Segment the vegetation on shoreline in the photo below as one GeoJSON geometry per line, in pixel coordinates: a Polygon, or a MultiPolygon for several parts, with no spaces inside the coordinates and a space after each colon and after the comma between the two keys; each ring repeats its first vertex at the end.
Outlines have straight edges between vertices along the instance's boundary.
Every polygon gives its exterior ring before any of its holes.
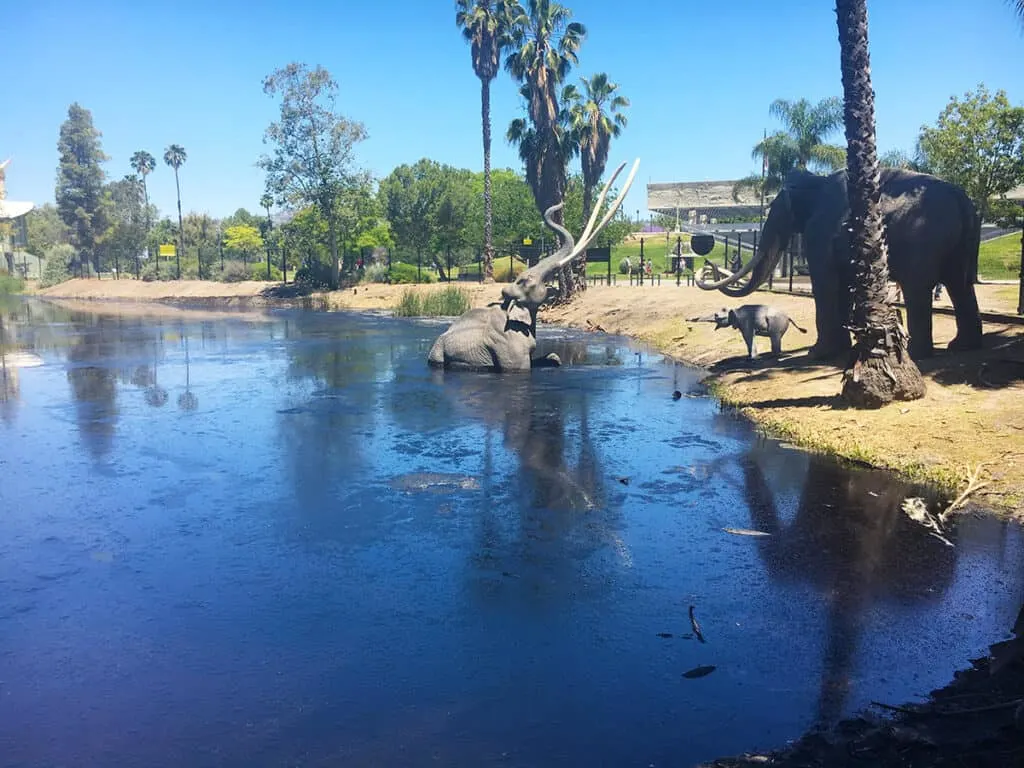
{"type": "Polygon", "coordinates": [[[402,317],[453,317],[461,315],[471,307],[472,301],[470,296],[464,289],[450,285],[440,289],[428,292],[423,292],[412,289],[405,289],[394,309],[395,316],[402,317]]]}

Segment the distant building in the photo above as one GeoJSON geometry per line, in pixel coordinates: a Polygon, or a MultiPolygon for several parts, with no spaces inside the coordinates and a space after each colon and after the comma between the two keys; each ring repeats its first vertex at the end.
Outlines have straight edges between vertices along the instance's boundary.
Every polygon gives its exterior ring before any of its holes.
{"type": "MultiPolygon", "coordinates": [[[[748,187],[741,188],[735,197],[733,193],[737,180],[722,180],[670,183],[651,183],[647,185],[647,207],[653,212],[679,217],[680,224],[696,225],[726,218],[758,221],[761,210],[761,201],[758,195],[748,187]]],[[[770,202],[770,198],[766,198],[765,206],[770,202]]]]}

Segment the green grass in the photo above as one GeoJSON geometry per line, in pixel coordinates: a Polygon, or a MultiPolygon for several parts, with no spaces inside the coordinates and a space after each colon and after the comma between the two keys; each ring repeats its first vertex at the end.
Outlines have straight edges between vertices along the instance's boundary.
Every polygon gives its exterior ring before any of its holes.
{"type": "MultiPolygon", "coordinates": [[[[665,273],[671,266],[671,256],[676,246],[676,236],[672,236],[667,245],[664,235],[655,234],[644,241],[644,260],[652,262],[652,271],[656,273],[665,273]]],[[[621,279],[625,279],[624,275],[619,275],[619,264],[622,259],[628,257],[634,270],[638,268],[640,260],[640,242],[624,242],[611,248],[611,271],[621,279]]],[[[587,269],[588,275],[606,275],[609,267],[605,262],[598,263],[588,262],[587,269]]],[[[721,265],[725,254],[725,246],[717,240],[709,258],[721,265]]],[[[702,258],[694,255],[698,269],[703,263],[702,258]]],[[[750,251],[744,251],[744,262],[750,259],[750,251]]],[[[683,239],[684,243],[688,242],[689,236],[684,234],[683,239]]],[[[730,245],[730,254],[734,253],[734,246],[730,245]]]]}
{"type": "Polygon", "coordinates": [[[19,278],[6,274],[0,274],[0,295],[18,294],[24,289],[24,282],[19,278]]]}
{"type": "Polygon", "coordinates": [[[992,280],[997,279],[1017,279],[1020,275],[1021,247],[1021,236],[1018,232],[983,242],[980,247],[979,254],[979,277],[992,280]]]}
{"type": "Polygon", "coordinates": [[[424,294],[412,289],[408,289],[403,292],[394,310],[395,315],[401,317],[451,317],[461,315],[470,308],[470,297],[466,291],[456,286],[446,286],[445,288],[424,294]]]}

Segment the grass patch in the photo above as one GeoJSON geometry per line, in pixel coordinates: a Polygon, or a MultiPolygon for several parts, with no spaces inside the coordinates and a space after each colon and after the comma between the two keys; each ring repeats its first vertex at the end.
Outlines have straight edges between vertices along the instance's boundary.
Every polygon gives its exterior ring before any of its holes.
{"type": "Polygon", "coordinates": [[[1020,275],[1021,245],[1021,236],[1018,232],[982,242],[979,251],[979,277],[992,280],[999,279],[1017,279],[1020,275]]]}
{"type": "Polygon", "coordinates": [[[22,292],[24,288],[24,283],[21,279],[9,274],[0,274],[0,295],[4,295],[17,294],[22,292]]]}
{"type": "Polygon", "coordinates": [[[418,291],[411,289],[404,290],[394,310],[394,314],[399,317],[448,317],[459,316],[468,310],[471,305],[469,294],[461,288],[454,286],[446,286],[445,288],[422,294],[418,291]]]}

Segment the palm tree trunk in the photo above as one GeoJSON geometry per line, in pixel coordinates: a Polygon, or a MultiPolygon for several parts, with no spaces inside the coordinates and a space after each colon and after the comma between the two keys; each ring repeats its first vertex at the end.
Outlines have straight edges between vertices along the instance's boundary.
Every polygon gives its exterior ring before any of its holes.
{"type": "MultiPolygon", "coordinates": [[[[142,180],[144,191],[145,217],[146,229],[146,236],[145,241],[147,249],[149,244],[149,237],[151,229],[149,204],[148,203],[148,187],[145,175],[143,175],[142,180]]],[[[140,279],[140,266],[139,255],[136,253],[136,280],[140,279]]],[[[159,274],[157,269],[157,276],[159,274]]]]}
{"type": "Polygon", "coordinates": [[[871,86],[866,0],[835,0],[841,52],[845,131],[848,144],[848,193],[850,208],[849,227],[854,279],[852,330],[856,337],[853,366],[844,373],[843,398],[856,408],[878,407],[894,400],[910,400],[924,397],[925,384],[907,349],[907,335],[887,297],[888,278],[887,249],[880,209],[880,182],[875,140],[874,95],[871,86]]]}
{"type": "Polygon", "coordinates": [[[493,260],[494,254],[493,243],[492,202],[491,177],[491,131],[490,108],[490,80],[486,78],[481,78],[482,129],[484,158],[484,234],[483,273],[483,282],[493,282],[493,260]]]}
{"type": "Polygon", "coordinates": [[[176,260],[177,274],[176,279],[181,280],[181,254],[184,249],[184,243],[183,220],[181,208],[179,175],[177,166],[175,168],[175,174],[177,198],[177,205],[179,220],[179,248],[176,255],[176,260]]]}

